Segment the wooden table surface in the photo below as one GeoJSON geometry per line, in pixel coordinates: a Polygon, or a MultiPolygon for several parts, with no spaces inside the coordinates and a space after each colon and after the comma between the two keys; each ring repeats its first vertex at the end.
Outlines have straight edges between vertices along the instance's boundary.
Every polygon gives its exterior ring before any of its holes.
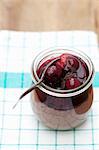
{"type": "Polygon", "coordinates": [[[63,30],[68,30],[75,29],[88,30],[97,31],[95,32],[99,33],[99,0],[0,0],[0,29],[18,30],[25,31],[44,31],[63,30]]]}

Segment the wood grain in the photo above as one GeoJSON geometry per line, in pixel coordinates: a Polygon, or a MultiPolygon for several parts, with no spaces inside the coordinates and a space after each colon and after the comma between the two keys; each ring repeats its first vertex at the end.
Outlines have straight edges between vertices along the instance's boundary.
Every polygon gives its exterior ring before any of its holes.
{"type": "Polygon", "coordinates": [[[0,0],[0,29],[20,30],[23,31],[44,31],[63,30],[70,30],[74,29],[89,30],[93,30],[99,32],[99,9],[98,11],[99,5],[99,0],[0,0]]]}
{"type": "Polygon", "coordinates": [[[94,14],[95,18],[95,21],[96,31],[98,34],[99,37],[99,0],[95,0],[94,7],[95,9],[94,10],[95,16],[94,14]]]}

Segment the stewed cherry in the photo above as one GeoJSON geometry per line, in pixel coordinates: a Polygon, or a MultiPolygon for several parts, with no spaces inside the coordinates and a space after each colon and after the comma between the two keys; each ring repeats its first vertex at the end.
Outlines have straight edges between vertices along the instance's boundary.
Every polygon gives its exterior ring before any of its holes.
{"type": "MultiPolygon", "coordinates": [[[[67,90],[74,89],[78,87],[83,84],[86,80],[89,74],[87,65],[86,64],[82,59],[77,56],[66,53],[63,54],[57,57],[61,58],[55,62],[50,66],[49,67],[46,72],[44,77],[44,81],[43,82],[47,85],[51,87],[56,89],[67,90]]],[[[39,77],[39,79],[41,75],[46,66],[51,60],[55,59],[54,57],[53,59],[49,59],[42,64],[40,66],[37,71],[37,73],[39,77]]]]}

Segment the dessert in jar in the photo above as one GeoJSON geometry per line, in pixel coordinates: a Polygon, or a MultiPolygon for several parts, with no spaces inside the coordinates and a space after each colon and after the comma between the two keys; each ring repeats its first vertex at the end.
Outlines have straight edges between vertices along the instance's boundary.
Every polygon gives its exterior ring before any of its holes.
{"type": "Polygon", "coordinates": [[[42,83],[36,87],[34,91],[32,91],[31,96],[31,101],[33,110],[35,113],[38,119],[43,122],[46,126],[53,129],[66,130],[73,128],[81,124],[86,120],[93,101],[93,89],[92,84],[94,72],[94,69],[93,64],[91,60],[87,55],[80,51],[74,50],[75,49],[70,50],[62,48],[51,49],[45,51],[37,55],[34,60],[32,66],[32,75],[34,84],[36,84],[39,80],[42,74],[48,63],[57,58],[60,58],[56,61],[50,66],[49,67],[46,72],[42,83]]]}

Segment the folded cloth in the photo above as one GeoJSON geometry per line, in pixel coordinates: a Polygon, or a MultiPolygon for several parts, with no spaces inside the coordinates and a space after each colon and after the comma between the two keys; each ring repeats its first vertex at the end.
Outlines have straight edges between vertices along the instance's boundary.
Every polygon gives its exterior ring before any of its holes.
{"type": "Polygon", "coordinates": [[[75,150],[99,150],[99,109],[98,111],[99,105],[99,67],[98,63],[99,59],[99,55],[97,37],[94,32],[84,31],[74,31],[52,32],[26,32],[4,31],[0,31],[0,150],[13,150],[11,149],[17,150],[21,149],[24,150],[28,149],[29,150],[75,150]],[[94,90],[94,102],[92,107],[92,111],[90,113],[86,122],[82,125],[78,127],[74,130],[66,131],[60,132],[62,131],[53,131],[44,126],[44,125],[35,118],[35,114],[32,111],[31,106],[29,102],[29,94],[24,99],[16,108],[17,109],[12,110],[12,107],[18,99],[22,92],[26,90],[30,86],[32,81],[31,78],[31,66],[34,56],[39,52],[47,49],[53,47],[58,47],[56,46],[62,47],[60,46],[68,48],[71,47],[84,51],[93,61],[95,67],[94,90]]]}

